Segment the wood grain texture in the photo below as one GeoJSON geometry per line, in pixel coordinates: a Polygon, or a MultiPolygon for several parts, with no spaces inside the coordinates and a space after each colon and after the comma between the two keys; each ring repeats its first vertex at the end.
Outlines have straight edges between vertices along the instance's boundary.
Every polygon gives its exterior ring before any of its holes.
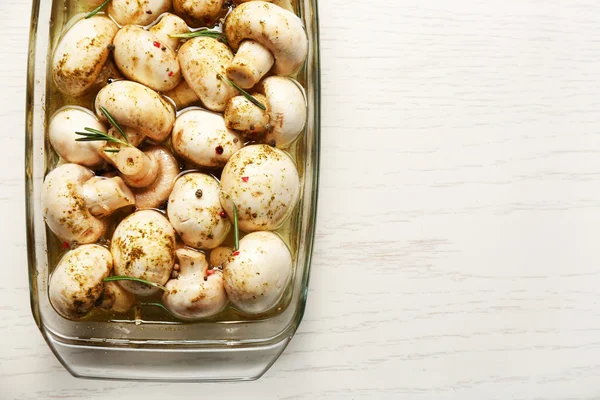
{"type": "Polygon", "coordinates": [[[49,351],[30,316],[25,251],[23,177],[24,88],[30,2],[26,0],[0,1],[3,85],[0,113],[3,136],[0,163],[3,277],[0,283],[0,399],[163,399],[167,398],[324,399],[600,399],[600,254],[598,250],[600,220],[600,7],[593,0],[490,0],[348,2],[340,0],[320,1],[323,93],[322,161],[319,221],[308,308],[299,332],[276,365],[258,382],[242,384],[140,384],[76,380],[66,373],[49,351]]]}

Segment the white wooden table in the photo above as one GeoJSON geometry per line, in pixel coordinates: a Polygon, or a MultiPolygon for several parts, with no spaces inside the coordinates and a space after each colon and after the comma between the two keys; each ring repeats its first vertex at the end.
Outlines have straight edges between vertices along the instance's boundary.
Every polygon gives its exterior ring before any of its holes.
{"type": "Polygon", "coordinates": [[[258,382],[242,384],[145,384],[76,380],[67,374],[49,351],[30,316],[25,251],[23,166],[25,78],[30,0],[0,1],[1,73],[0,220],[2,224],[0,298],[0,400],[9,399],[259,399],[591,399],[600,399],[600,33],[600,4],[593,0],[437,0],[321,1],[323,141],[319,223],[308,308],[298,335],[275,366],[258,382]]]}

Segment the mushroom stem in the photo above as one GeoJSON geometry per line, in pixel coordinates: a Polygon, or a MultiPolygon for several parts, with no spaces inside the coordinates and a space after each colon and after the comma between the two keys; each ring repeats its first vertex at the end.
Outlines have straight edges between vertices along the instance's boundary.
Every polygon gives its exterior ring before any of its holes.
{"type": "Polygon", "coordinates": [[[135,204],[135,198],[133,194],[120,177],[109,178],[99,177],[93,177],[82,185],[82,192],[85,203],[91,214],[97,217],[104,217],[123,207],[129,206],[135,204]]]}
{"type": "Polygon", "coordinates": [[[142,188],[151,185],[157,178],[159,167],[157,160],[152,156],[146,154],[140,150],[134,147],[127,147],[123,146],[118,153],[114,153],[114,165],[121,173],[128,185],[137,188],[142,188]]]}
{"type": "Polygon", "coordinates": [[[187,83],[183,78],[176,87],[170,91],[163,94],[172,100],[175,104],[178,111],[200,100],[196,93],[187,83]]]}
{"type": "MultiPolygon", "coordinates": [[[[239,131],[246,136],[253,138],[258,134],[267,132],[270,118],[267,110],[262,110],[253,104],[243,96],[236,96],[230,100],[224,113],[224,117],[227,128],[239,131]]],[[[267,98],[262,94],[254,93],[251,95],[263,104],[267,105],[267,98]]]]}
{"type": "Polygon", "coordinates": [[[204,254],[204,253],[197,251],[185,248],[181,248],[175,251],[176,256],[179,262],[180,267],[179,271],[180,275],[190,275],[196,273],[206,276],[206,273],[208,269],[208,263],[204,254]]]}
{"type": "Polygon", "coordinates": [[[247,40],[242,42],[231,64],[227,68],[227,74],[228,78],[239,86],[245,89],[253,88],[260,80],[272,67],[274,63],[274,57],[268,49],[259,43],[252,40],[247,40]]]}

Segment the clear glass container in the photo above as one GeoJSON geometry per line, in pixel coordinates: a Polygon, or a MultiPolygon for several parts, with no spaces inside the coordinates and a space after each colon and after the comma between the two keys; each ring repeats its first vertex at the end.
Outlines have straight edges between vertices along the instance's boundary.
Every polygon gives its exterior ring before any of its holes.
{"type": "Polygon", "coordinates": [[[308,104],[308,121],[305,133],[293,149],[302,179],[303,189],[298,209],[286,226],[288,241],[295,256],[295,269],[289,292],[277,312],[249,319],[230,312],[227,317],[194,323],[182,323],[172,320],[122,318],[75,321],[66,320],[54,311],[48,298],[48,278],[51,271],[50,256],[56,248],[43,220],[40,198],[49,152],[45,128],[52,111],[47,99],[51,96],[49,58],[58,38],[53,32],[60,32],[66,23],[67,0],[34,0],[31,23],[27,91],[26,135],[26,183],[29,274],[32,312],[39,329],[55,355],[69,372],[77,377],[131,380],[209,381],[253,380],[260,377],[278,358],[292,338],[302,319],[306,301],[316,217],[319,158],[319,114],[320,82],[317,5],[315,0],[298,0],[297,10],[306,27],[309,40],[309,53],[307,61],[297,78],[304,85],[308,104]]]}

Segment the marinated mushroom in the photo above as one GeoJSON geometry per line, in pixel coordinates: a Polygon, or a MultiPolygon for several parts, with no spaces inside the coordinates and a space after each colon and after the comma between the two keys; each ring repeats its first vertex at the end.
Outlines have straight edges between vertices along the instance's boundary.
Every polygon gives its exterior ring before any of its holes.
{"type": "Polygon", "coordinates": [[[223,284],[223,276],[220,270],[209,270],[205,255],[198,251],[183,248],[176,251],[176,255],[180,266],[179,275],[176,279],[171,279],[166,285],[168,292],[163,293],[163,302],[170,312],[181,319],[194,320],[214,316],[224,309],[228,300],[223,284]]]}
{"type": "Polygon", "coordinates": [[[167,201],[172,190],[176,179],[180,171],[179,164],[168,148],[161,146],[151,146],[144,149],[144,153],[152,159],[156,160],[158,167],[156,177],[152,183],[142,188],[134,188],[133,192],[135,196],[135,204],[138,209],[157,208],[167,201]]]}
{"type": "Polygon", "coordinates": [[[138,0],[134,1],[128,0],[111,0],[108,7],[108,13],[116,22],[122,26],[127,25],[146,25],[150,24],[163,13],[167,12],[171,7],[171,0],[138,0]]]}
{"type": "MultiPolygon", "coordinates": [[[[272,3],[281,7],[291,12],[295,12],[292,4],[290,0],[263,0],[272,3]]],[[[233,3],[237,5],[251,1],[257,1],[255,0],[233,0],[233,3]]]]}
{"type": "Polygon", "coordinates": [[[177,117],[172,134],[172,144],[176,153],[187,160],[197,165],[207,167],[223,167],[232,155],[243,147],[243,142],[235,132],[227,128],[221,115],[196,108],[184,112],[177,117]]]}
{"type": "Polygon", "coordinates": [[[238,93],[235,88],[219,77],[225,75],[227,67],[233,59],[233,55],[228,46],[213,38],[205,37],[196,37],[185,42],[179,50],[178,57],[184,79],[187,83],[194,91],[205,107],[212,111],[221,112],[225,109],[228,101],[238,93]]]}
{"type": "Polygon", "coordinates": [[[289,216],[297,203],[300,191],[300,184],[298,172],[294,163],[287,153],[279,149],[264,145],[252,145],[243,148],[233,155],[223,170],[221,177],[221,190],[220,194],[221,204],[229,216],[233,216],[233,203],[237,206],[240,229],[246,232],[272,230],[279,228],[289,216]]]}
{"type": "MultiPolygon", "coordinates": [[[[110,248],[114,263],[114,271],[116,275],[137,278],[163,285],[168,281],[175,262],[174,252],[175,248],[175,232],[168,220],[159,211],[149,210],[143,210],[135,212],[124,219],[117,227],[113,235],[110,248]]],[[[119,285],[131,293],[139,295],[150,295],[161,289],[133,281],[118,281],[119,285]]]]}
{"type": "Polygon", "coordinates": [[[80,96],[86,93],[94,84],[102,71],[103,67],[109,56],[109,47],[119,28],[110,19],[104,16],[95,16],[88,19],[83,19],[74,24],[61,39],[54,53],[52,64],[52,76],[58,90],[66,95],[75,96],[80,96]]]}
{"type": "Polygon", "coordinates": [[[173,0],[173,5],[176,13],[184,19],[188,25],[195,28],[207,26],[213,26],[220,17],[226,12],[226,8],[223,7],[224,3],[224,0],[173,0]]]}
{"type": "Polygon", "coordinates": [[[64,164],[49,172],[44,182],[41,199],[44,218],[48,226],[60,239],[69,243],[77,242],[81,244],[92,243],[96,241],[105,233],[106,225],[100,218],[106,216],[119,209],[134,204],[134,196],[130,190],[119,177],[112,178],[96,177],[92,171],[82,166],[75,164],[64,164]]]}
{"type": "Polygon", "coordinates": [[[93,308],[95,303],[102,293],[103,289],[103,279],[109,276],[113,266],[111,254],[106,248],[93,244],[87,244],[79,247],[66,253],[60,261],[49,279],[49,298],[52,305],[59,314],[68,319],[77,319],[83,317],[93,308]]]}
{"type": "Polygon", "coordinates": [[[133,307],[136,299],[134,294],[131,293],[122,288],[117,282],[105,282],[103,290],[99,297],[96,301],[95,306],[98,308],[113,312],[124,313],[133,307]]]}
{"type": "Polygon", "coordinates": [[[264,79],[259,88],[263,95],[255,94],[253,95],[266,106],[267,110],[263,111],[243,96],[236,96],[230,100],[224,114],[226,126],[239,132],[246,137],[255,138],[258,134],[265,133],[264,142],[274,144],[278,147],[285,148],[292,144],[298,137],[304,129],[307,116],[306,100],[303,93],[296,81],[285,77],[272,76],[264,79]]]}
{"type": "Polygon", "coordinates": [[[262,1],[251,1],[238,5],[228,16],[225,22],[224,32],[232,49],[236,52],[235,58],[227,68],[227,74],[230,79],[241,87],[247,89],[251,88],[258,83],[263,76],[272,69],[276,75],[290,75],[299,70],[306,58],[308,51],[308,43],[306,34],[301,21],[296,15],[276,5],[262,1]]]}
{"type": "Polygon", "coordinates": [[[114,39],[114,57],[116,64],[125,77],[142,84],[153,90],[163,92],[175,88],[181,79],[181,73],[177,55],[171,47],[161,42],[153,33],[135,25],[127,25],[119,30],[114,39]]]}
{"type": "Polygon", "coordinates": [[[158,23],[152,26],[149,30],[161,44],[165,45],[176,51],[181,40],[177,37],[171,37],[170,35],[182,34],[190,31],[184,20],[178,16],[170,13],[165,13],[158,22],[158,23]]]}
{"type": "Polygon", "coordinates": [[[195,92],[187,83],[183,78],[178,85],[172,90],[165,93],[165,96],[171,99],[175,103],[177,110],[181,110],[191,105],[192,105],[200,100],[195,92]]]}
{"type": "Polygon", "coordinates": [[[102,106],[123,126],[129,127],[157,142],[163,142],[171,132],[175,119],[175,111],[172,105],[155,91],[139,83],[130,81],[116,81],[104,87],[98,94],[95,101],[95,111],[101,121],[108,121],[101,111],[102,106]]]}
{"type": "Polygon", "coordinates": [[[272,232],[254,232],[241,239],[239,250],[233,253],[223,265],[223,272],[225,289],[230,300],[240,311],[249,314],[260,314],[268,311],[275,307],[281,300],[290,281],[293,267],[292,256],[288,247],[278,235],[272,232]]]}
{"type": "Polygon", "coordinates": [[[219,182],[212,176],[200,173],[188,173],[178,178],[169,198],[167,211],[169,220],[185,244],[198,249],[212,249],[220,245],[225,239],[231,227],[229,220],[221,214],[224,213],[219,200],[219,182]]]}
{"type": "Polygon", "coordinates": [[[103,147],[103,142],[86,142],[76,141],[82,137],[75,132],[85,132],[85,128],[88,127],[99,131],[106,132],[106,128],[96,117],[92,112],[82,107],[72,106],[67,106],[58,110],[51,118],[48,128],[48,134],[50,142],[52,146],[62,159],[69,163],[76,163],[84,166],[93,167],[97,166],[104,161],[100,154],[103,147]]]}
{"type": "Polygon", "coordinates": [[[218,247],[214,249],[210,252],[210,258],[209,256],[210,265],[214,267],[218,267],[222,266],[229,256],[234,252],[230,247],[222,247],[218,247]]]}

